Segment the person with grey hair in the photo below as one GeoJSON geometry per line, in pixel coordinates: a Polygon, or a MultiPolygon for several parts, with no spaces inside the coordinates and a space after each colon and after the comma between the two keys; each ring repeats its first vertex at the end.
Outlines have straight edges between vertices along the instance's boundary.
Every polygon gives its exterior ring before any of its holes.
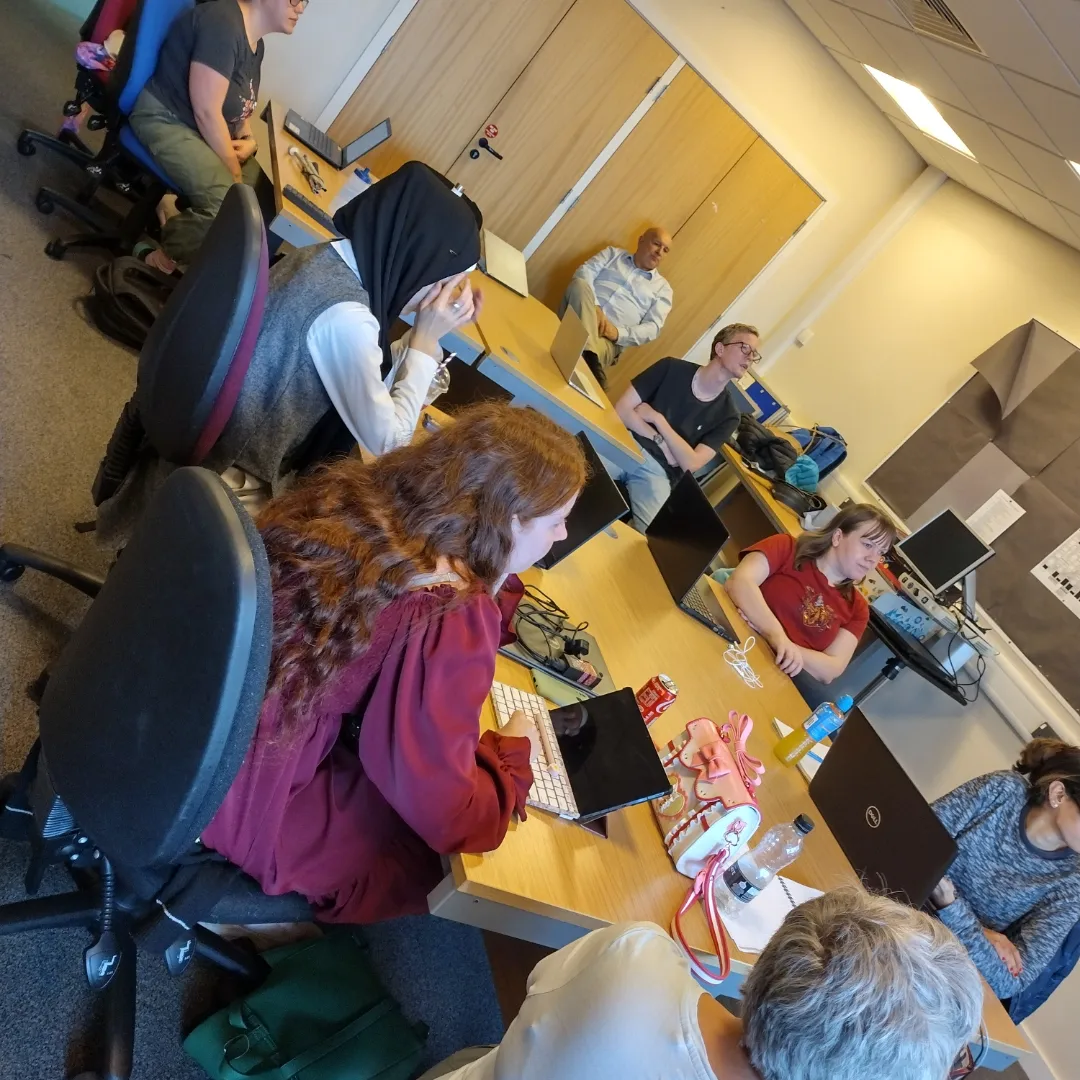
{"type": "Polygon", "coordinates": [[[695,982],[686,959],[669,935],[653,923],[618,924],[593,932],[542,960],[529,976],[526,1000],[498,1048],[468,1048],[427,1072],[420,1080],[489,1080],[508,1076],[520,1080],[740,1080],[863,1080],[866,1076],[899,1080],[944,1080],[955,1057],[979,1029],[983,992],[979,977],[962,944],[939,921],[888,899],[853,888],[829,892],[794,909],[764,949],[743,986],[742,1018],[734,1016],[695,982]]]}

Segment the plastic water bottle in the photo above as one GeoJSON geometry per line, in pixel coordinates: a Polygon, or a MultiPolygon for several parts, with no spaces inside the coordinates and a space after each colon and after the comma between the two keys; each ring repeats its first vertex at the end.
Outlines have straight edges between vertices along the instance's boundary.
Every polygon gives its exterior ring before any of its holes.
{"type": "Polygon", "coordinates": [[[841,727],[846,716],[853,706],[853,699],[848,695],[842,695],[837,703],[827,702],[821,703],[804,723],[782,738],[774,747],[774,754],[784,764],[790,766],[795,764],[805,756],[815,744],[832,735],[841,727]]]}
{"type": "Polygon", "coordinates": [[[769,884],[779,871],[795,860],[802,851],[804,837],[814,829],[814,821],[805,814],[799,814],[792,823],[778,824],[769,829],[755,847],[745,853],[715,881],[715,896],[721,913],[736,916],[745,904],[749,903],[769,884]]]}

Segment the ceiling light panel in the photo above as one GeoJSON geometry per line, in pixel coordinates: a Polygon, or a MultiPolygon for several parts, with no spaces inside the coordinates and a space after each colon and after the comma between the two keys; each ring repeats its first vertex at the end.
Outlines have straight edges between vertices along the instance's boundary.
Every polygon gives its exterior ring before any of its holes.
{"type": "Polygon", "coordinates": [[[895,101],[920,131],[973,160],[975,156],[945,119],[930,99],[918,88],[869,65],[864,65],[871,76],[895,101]]]}

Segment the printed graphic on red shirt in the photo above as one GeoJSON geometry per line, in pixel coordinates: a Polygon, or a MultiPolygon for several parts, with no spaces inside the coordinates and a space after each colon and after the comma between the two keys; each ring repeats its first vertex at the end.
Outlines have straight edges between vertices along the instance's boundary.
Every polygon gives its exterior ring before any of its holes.
{"type": "Polygon", "coordinates": [[[806,584],[801,606],[801,618],[804,626],[818,631],[831,629],[836,613],[833,608],[825,602],[823,594],[806,584]]]}

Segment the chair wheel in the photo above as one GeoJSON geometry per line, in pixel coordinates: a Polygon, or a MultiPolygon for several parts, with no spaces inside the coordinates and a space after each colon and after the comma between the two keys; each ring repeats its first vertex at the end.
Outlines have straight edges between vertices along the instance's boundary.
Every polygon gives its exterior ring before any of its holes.
{"type": "Polygon", "coordinates": [[[49,257],[56,260],[62,260],[66,253],[66,247],[62,241],[58,239],[53,239],[45,246],[44,253],[49,257]]]}
{"type": "Polygon", "coordinates": [[[20,155],[25,156],[33,156],[36,152],[36,147],[28,131],[22,131],[18,137],[17,142],[17,150],[20,155]]]}
{"type": "Polygon", "coordinates": [[[66,117],[71,117],[76,115],[81,111],[81,107],[80,103],[74,100],[65,101],[63,108],[63,115],[66,117]]]}
{"type": "Polygon", "coordinates": [[[106,127],[107,123],[107,118],[99,114],[95,114],[88,118],[86,124],[88,129],[94,131],[100,130],[106,127]]]}
{"type": "Polygon", "coordinates": [[[43,214],[51,214],[55,209],[55,204],[48,194],[40,190],[35,198],[35,204],[38,211],[43,214]]]}
{"type": "Polygon", "coordinates": [[[0,559],[0,582],[9,583],[16,581],[21,577],[25,569],[23,565],[8,560],[0,559]]]}

